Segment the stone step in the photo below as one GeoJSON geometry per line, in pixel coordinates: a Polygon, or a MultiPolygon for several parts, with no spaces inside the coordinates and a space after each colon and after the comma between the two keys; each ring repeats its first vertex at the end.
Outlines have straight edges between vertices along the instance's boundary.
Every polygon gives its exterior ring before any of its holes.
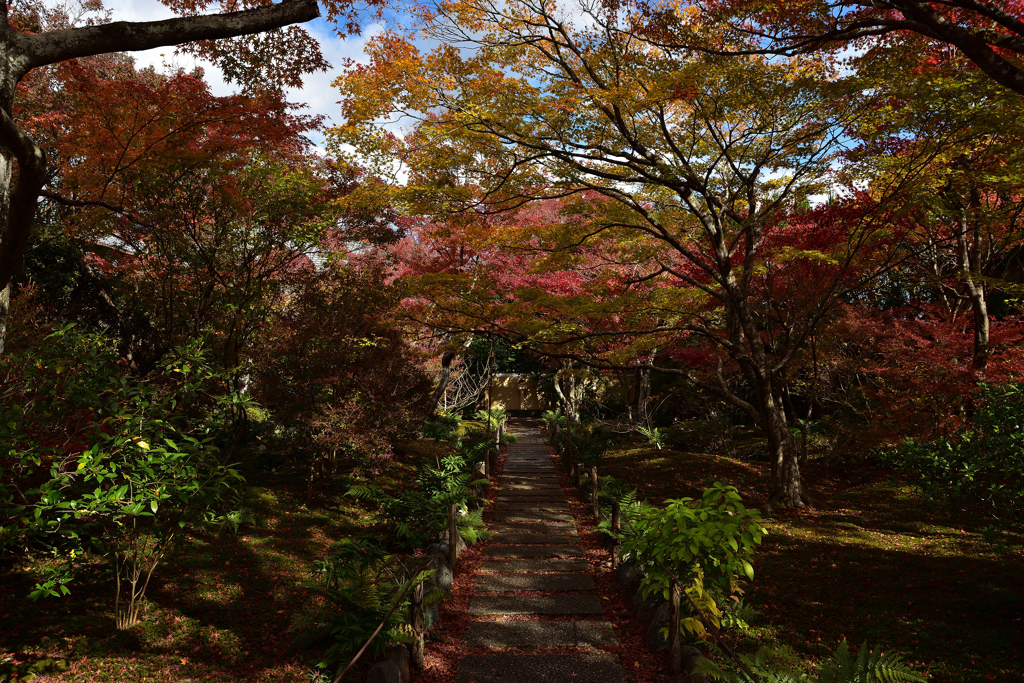
{"type": "Polygon", "coordinates": [[[600,597],[593,595],[524,596],[520,595],[510,596],[475,596],[470,599],[469,612],[470,616],[492,616],[533,614],[542,615],[590,615],[603,614],[604,608],[600,597]]]}
{"type": "Polygon", "coordinates": [[[560,500],[544,501],[496,501],[494,507],[495,511],[555,511],[568,512],[570,508],[564,497],[560,500]]]}
{"type": "Polygon", "coordinates": [[[574,524],[567,522],[518,522],[516,523],[494,524],[488,527],[488,531],[492,534],[532,534],[559,535],[576,535],[577,531],[574,524]]]}
{"type": "Polygon", "coordinates": [[[497,593],[517,591],[586,591],[597,590],[592,575],[584,573],[560,573],[558,574],[491,574],[477,577],[474,584],[477,591],[488,593],[497,593]]]}
{"type": "Polygon", "coordinates": [[[611,623],[603,621],[557,621],[553,622],[471,622],[464,637],[464,641],[469,647],[522,648],[545,648],[617,646],[618,642],[611,623]]]}
{"type": "Polygon", "coordinates": [[[522,572],[580,572],[589,570],[589,565],[585,559],[565,559],[555,558],[549,559],[537,558],[531,559],[511,558],[509,559],[502,559],[484,560],[479,567],[482,572],[517,573],[522,572]]]}
{"type": "Polygon", "coordinates": [[[584,551],[579,546],[559,545],[533,545],[511,546],[489,545],[480,551],[482,556],[489,557],[520,558],[554,558],[585,557],[584,551]]]}
{"type": "Polygon", "coordinates": [[[492,533],[491,540],[495,544],[522,545],[553,544],[569,545],[580,542],[577,534],[541,533],[492,533]]]}
{"type": "Polygon", "coordinates": [[[496,510],[493,518],[495,522],[503,523],[514,522],[542,522],[546,521],[559,522],[573,522],[573,517],[568,512],[548,511],[499,510],[496,510]]]}
{"type": "Polygon", "coordinates": [[[565,494],[560,491],[546,494],[534,492],[517,492],[499,491],[494,501],[497,503],[524,503],[537,502],[541,503],[560,502],[568,502],[565,494]]]}
{"type": "Polygon", "coordinates": [[[617,656],[603,653],[541,654],[511,654],[497,653],[470,655],[462,658],[458,664],[456,683],[568,683],[625,683],[626,679],[617,656]]]}
{"type": "Polygon", "coordinates": [[[515,484],[503,482],[498,491],[511,493],[516,492],[528,493],[533,492],[555,492],[562,493],[562,487],[546,483],[535,483],[515,484]]]}

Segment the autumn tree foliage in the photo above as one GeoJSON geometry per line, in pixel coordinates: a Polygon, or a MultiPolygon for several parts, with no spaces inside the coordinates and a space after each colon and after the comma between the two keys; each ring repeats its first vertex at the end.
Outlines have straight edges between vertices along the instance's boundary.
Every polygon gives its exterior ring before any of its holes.
{"type": "Polygon", "coordinates": [[[1019,3],[1011,1],[977,2],[973,0],[949,0],[939,3],[922,0],[893,0],[885,3],[838,0],[813,0],[797,2],[767,3],[751,0],[712,0],[682,5],[653,2],[643,3],[642,37],[655,45],[688,46],[718,54],[764,54],[795,55],[820,51],[835,52],[860,49],[890,38],[901,40],[911,35],[927,45],[952,48],[968,59],[989,78],[1019,95],[1024,93],[1024,72],[1019,63],[1024,50],[1024,11],[1019,3]]]}
{"type": "MultiPolygon", "coordinates": [[[[486,2],[437,3],[420,15],[417,29],[448,43],[424,55],[407,39],[392,33],[373,40],[369,64],[355,69],[341,82],[348,122],[334,131],[339,141],[352,141],[368,153],[400,159],[410,170],[409,191],[401,195],[414,212],[466,215],[513,211],[527,202],[563,197],[584,217],[541,235],[521,234],[518,245],[537,237],[545,248],[592,247],[606,265],[571,302],[597,325],[586,329],[567,323],[573,315],[553,316],[551,292],[518,293],[512,304],[532,342],[559,346],[561,354],[613,366],[632,353],[631,362],[672,346],[683,366],[672,369],[747,414],[768,438],[772,464],[771,501],[783,507],[807,504],[782,396],[789,372],[809,336],[849,290],[885,266],[884,231],[900,222],[886,218],[886,201],[913,173],[902,174],[880,196],[852,191],[849,202],[810,212],[806,207],[813,195],[828,194],[835,179],[830,170],[845,133],[863,111],[851,109],[829,63],[816,59],[767,60],[757,57],[716,57],[639,40],[646,27],[634,25],[640,7],[580,5],[581,18],[569,23],[554,7],[526,1],[500,7],[486,2]],[[375,122],[398,115],[415,119],[415,129],[404,141],[374,133],[375,122]],[[731,367],[742,379],[744,393],[724,379],[731,367]],[[619,348],[614,352],[600,341],[615,337],[619,348]],[[579,197],[600,197],[599,210],[579,197]]],[[[464,282],[456,296],[470,301],[470,289],[464,282]]]]}
{"type": "Polygon", "coordinates": [[[433,391],[432,382],[424,372],[418,355],[405,339],[400,325],[393,315],[402,291],[386,284],[389,266],[376,257],[333,259],[298,280],[289,302],[272,320],[273,330],[266,354],[259,360],[257,393],[262,403],[275,412],[286,427],[297,430],[299,446],[309,452],[307,495],[312,496],[337,474],[339,465],[366,458],[369,468],[393,456],[392,441],[417,429],[433,391]]]}
{"type": "MultiPolygon", "coordinates": [[[[26,81],[24,101],[34,107],[25,117],[25,128],[55,151],[51,158],[52,179],[45,192],[55,230],[78,245],[82,258],[103,285],[107,304],[106,321],[125,341],[127,351],[139,363],[157,357],[185,340],[210,334],[225,367],[237,366],[250,353],[263,316],[277,303],[290,275],[309,261],[309,254],[343,239],[339,223],[345,211],[334,203],[355,188],[360,170],[312,155],[303,136],[318,121],[298,114],[278,95],[213,97],[200,73],[160,74],[135,70],[128,62],[109,64],[64,63],[50,70],[44,79],[26,81]]],[[[349,220],[349,238],[361,230],[349,220]]]]}
{"type": "Polygon", "coordinates": [[[872,442],[885,444],[906,436],[935,437],[956,429],[971,410],[981,381],[1003,384],[1020,371],[1019,346],[1022,331],[1016,297],[1020,279],[1021,199],[1019,97],[996,84],[952,48],[922,50],[921,39],[890,39],[866,55],[856,77],[871,88],[880,103],[851,130],[858,143],[845,154],[844,178],[864,184],[868,192],[891,183],[912,156],[922,160],[915,182],[905,185],[897,201],[906,230],[893,247],[901,256],[898,266],[854,297],[835,334],[857,352],[839,364],[870,379],[864,386],[871,397],[872,442]],[[903,79],[886,78],[894,64],[902,65],[903,79]]]}

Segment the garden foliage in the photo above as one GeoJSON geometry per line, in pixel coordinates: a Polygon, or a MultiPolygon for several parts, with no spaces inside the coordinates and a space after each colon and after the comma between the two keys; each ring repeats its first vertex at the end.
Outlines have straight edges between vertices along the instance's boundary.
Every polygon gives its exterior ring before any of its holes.
{"type": "Polygon", "coordinates": [[[165,356],[157,371],[146,377],[133,377],[120,367],[114,343],[109,338],[68,327],[55,331],[40,348],[2,360],[0,371],[4,376],[0,439],[7,446],[0,458],[0,544],[5,551],[43,552],[54,558],[49,578],[36,586],[33,597],[67,594],[71,571],[60,562],[75,566],[81,559],[106,557],[115,567],[117,625],[123,628],[136,624],[149,579],[180,533],[206,523],[239,523],[242,513],[225,513],[233,492],[244,479],[224,461],[216,439],[228,413],[247,400],[226,390],[224,379],[207,362],[198,344],[165,356]]]}
{"type": "Polygon", "coordinates": [[[745,508],[735,488],[717,482],[698,500],[687,498],[666,501],[664,507],[642,506],[628,523],[632,531],[622,538],[622,553],[631,557],[646,572],[641,587],[644,595],[661,594],[668,600],[671,579],[677,577],[697,614],[683,619],[683,628],[699,636],[705,633],[709,624],[717,629],[722,626],[722,611],[711,589],[727,597],[742,594],[741,582],[753,578],[753,553],[766,531],[761,524],[759,513],[745,508]]]}
{"type": "Polygon", "coordinates": [[[965,430],[951,437],[927,441],[910,439],[882,456],[885,460],[911,476],[913,482],[927,494],[960,504],[980,505],[993,517],[1020,521],[1024,512],[1024,393],[1024,383],[1017,382],[1002,386],[982,385],[977,398],[977,406],[965,430]]]}
{"type": "Polygon", "coordinates": [[[743,671],[734,671],[718,665],[707,659],[701,659],[696,672],[710,675],[713,679],[730,683],[899,683],[922,682],[928,679],[916,673],[905,663],[900,655],[891,652],[883,653],[881,647],[869,648],[866,641],[861,647],[856,657],[850,654],[848,643],[844,638],[814,676],[798,673],[801,661],[787,646],[774,651],[763,647],[753,656],[739,655],[740,660],[756,678],[752,678],[743,671]]]}

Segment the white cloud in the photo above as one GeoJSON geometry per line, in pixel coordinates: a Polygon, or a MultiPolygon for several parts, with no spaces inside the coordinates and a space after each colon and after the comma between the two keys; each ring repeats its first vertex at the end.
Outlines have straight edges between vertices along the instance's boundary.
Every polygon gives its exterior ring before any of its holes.
{"type": "MultiPolygon", "coordinates": [[[[330,83],[341,74],[340,66],[347,58],[360,62],[365,60],[364,45],[369,38],[380,33],[382,29],[379,24],[372,24],[363,31],[362,35],[343,40],[334,33],[332,26],[321,18],[303,26],[319,42],[322,53],[332,66],[328,72],[308,74],[303,78],[303,87],[287,89],[287,96],[290,102],[307,105],[306,113],[326,116],[325,125],[339,122],[339,93],[330,83]]],[[[190,55],[177,54],[174,46],[129,53],[140,67],[152,65],[158,70],[182,68],[188,70],[200,65],[204,70],[214,95],[223,96],[237,92],[237,87],[225,81],[219,68],[205,60],[198,60],[190,55]]],[[[175,17],[174,13],[157,0],[106,0],[105,5],[111,10],[113,21],[154,21],[175,17]]],[[[322,134],[310,135],[319,149],[324,143],[322,134]]]]}

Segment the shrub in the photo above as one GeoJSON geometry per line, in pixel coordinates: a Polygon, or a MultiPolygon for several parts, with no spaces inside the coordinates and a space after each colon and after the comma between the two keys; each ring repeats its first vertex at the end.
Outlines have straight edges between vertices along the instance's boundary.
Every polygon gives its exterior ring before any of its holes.
{"type": "Polygon", "coordinates": [[[717,482],[698,500],[687,498],[666,501],[664,508],[640,506],[630,524],[633,532],[622,539],[622,552],[632,557],[644,570],[646,575],[640,587],[645,596],[660,592],[668,599],[672,575],[679,579],[691,603],[698,607],[697,616],[684,618],[682,624],[686,630],[699,636],[706,631],[704,620],[710,620],[715,627],[721,627],[721,611],[706,583],[715,586],[726,596],[740,595],[742,579],[753,579],[752,559],[755,546],[759,544],[766,531],[761,525],[758,511],[746,511],[735,488],[717,482]]]}
{"type": "Polygon", "coordinates": [[[210,395],[210,390],[226,384],[206,361],[198,345],[166,356],[152,375],[138,379],[122,372],[112,340],[68,327],[52,333],[40,348],[3,360],[0,371],[5,375],[3,401],[0,405],[0,441],[9,446],[0,463],[0,547],[8,551],[41,550],[68,561],[68,568],[55,571],[33,591],[33,597],[65,595],[75,563],[84,556],[103,556],[113,560],[116,581],[115,610],[118,629],[137,624],[150,577],[182,531],[209,522],[238,524],[242,513],[220,514],[234,488],[244,481],[236,471],[222,463],[213,439],[224,413],[248,402],[235,394],[210,395]],[[205,421],[181,414],[185,407],[206,415],[205,421]]]}
{"type": "Polygon", "coordinates": [[[910,475],[914,484],[931,496],[942,497],[949,501],[984,505],[991,516],[1020,520],[1024,514],[1024,382],[1001,386],[983,385],[980,389],[977,406],[968,429],[953,437],[927,441],[909,439],[882,455],[883,460],[910,475]]]}

